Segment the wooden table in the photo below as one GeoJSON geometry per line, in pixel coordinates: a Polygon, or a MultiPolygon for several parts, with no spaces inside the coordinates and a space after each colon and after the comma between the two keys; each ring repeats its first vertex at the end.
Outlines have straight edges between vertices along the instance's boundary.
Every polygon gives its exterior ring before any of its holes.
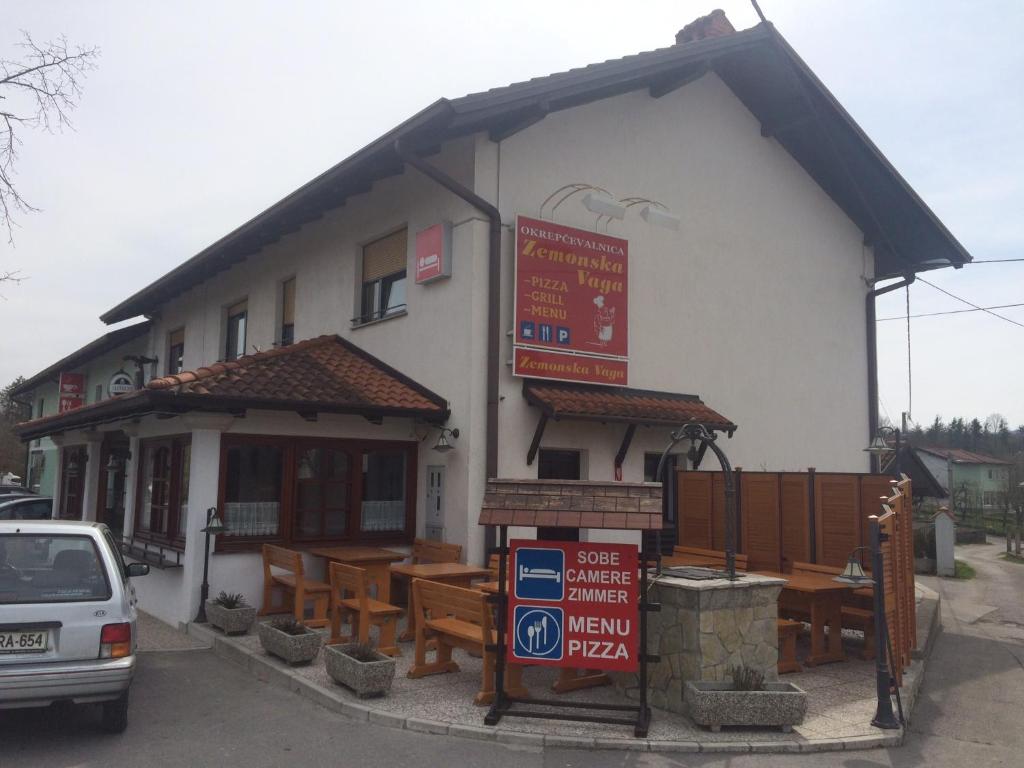
{"type": "MultiPolygon", "coordinates": [[[[473,579],[485,578],[489,577],[490,573],[487,568],[459,563],[432,563],[420,564],[403,563],[389,567],[391,575],[406,579],[424,579],[430,581],[437,581],[464,588],[471,588],[473,579]]],[[[398,639],[403,642],[414,640],[414,632],[410,620],[398,639]]],[[[412,603],[412,593],[410,589],[409,616],[415,616],[415,607],[412,603]]]]}
{"type": "Polygon", "coordinates": [[[385,603],[390,603],[390,564],[404,560],[408,555],[383,548],[363,546],[341,546],[311,549],[310,554],[324,558],[329,562],[334,561],[366,570],[371,583],[376,584],[376,599],[385,603]]]}
{"type": "Polygon", "coordinates": [[[847,660],[842,646],[841,613],[843,594],[854,586],[836,582],[831,575],[805,572],[781,573],[757,570],[757,574],[787,580],[779,598],[779,605],[782,610],[788,605],[800,612],[809,614],[811,619],[811,651],[803,662],[810,666],[847,660]],[[826,637],[826,625],[829,629],[826,637]]]}

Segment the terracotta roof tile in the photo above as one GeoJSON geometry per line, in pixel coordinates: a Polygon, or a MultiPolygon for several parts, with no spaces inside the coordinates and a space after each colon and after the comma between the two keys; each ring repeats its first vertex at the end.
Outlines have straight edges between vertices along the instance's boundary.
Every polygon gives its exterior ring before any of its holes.
{"type": "Polygon", "coordinates": [[[272,350],[150,381],[146,389],[183,395],[188,394],[262,401],[283,401],[293,404],[331,404],[362,409],[403,409],[442,413],[448,407],[443,399],[338,336],[327,335],[272,350]]]}
{"type": "Polygon", "coordinates": [[[524,384],[524,395],[531,404],[539,407],[554,418],[561,418],[613,421],[641,424],[663,424],[676,426],[693,421],[702,423],[709,427],[731,432],[737,430],[735,424],[703,403],[698,396],[616,387],[607,387],[577,384],[543,382],[528,379],[524,384]]]}

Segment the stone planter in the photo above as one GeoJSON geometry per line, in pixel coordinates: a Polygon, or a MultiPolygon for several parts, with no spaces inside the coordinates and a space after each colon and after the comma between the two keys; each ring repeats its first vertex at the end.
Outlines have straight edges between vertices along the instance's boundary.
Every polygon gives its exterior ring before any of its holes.
{"type": "Polygon", "coordinates": [[[292,635],[274,627],[271,622],[263,622],[256,627],[262,647],[270,654],[276,656],[291,665],[309,663],[318,655],[323,639],[321,634],[307,627],[303,634],[292,635]]]}
{"type": "Polygon", "coordinates": [[[376,652],[377,660],[370,662],[362,662],[348,655],[345,651],[355,648],[357,644],[330,645],[323,647],[327,674],[338,683],[346,686],[354,691],[359,698],[366,698],[383,696],[389,691],[395,674],[395,659],[376,652]]]}
{"type": "Polygon", "coordinates": [[[256,620],[257,608],[249,606],[231,609],[226,608],[212,601],[208,601],[206,605],[206,613],[209,624],[220,629],[227,635],[246,634],[256,620]]]}
{"type": "Polygon", "coordinates": [[[684,690],[684,698],[688,716],[696,723],[717,732],[723,726],[777,726],[787,733],[795,725],[802,723],[806,713],[807,697],[803,690],[789,682],[766,682],[762,691],[734,691],[732,682],[686,682],[684,690]]]}

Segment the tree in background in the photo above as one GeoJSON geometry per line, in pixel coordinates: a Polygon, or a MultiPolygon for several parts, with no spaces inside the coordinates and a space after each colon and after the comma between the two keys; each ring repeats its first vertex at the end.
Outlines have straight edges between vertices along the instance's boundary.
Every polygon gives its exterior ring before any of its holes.
{"type": "Polygon", "coordinates": [[[16,423],[26,420],[29,416],[29,406],[14,399],[12,393],[14,389],[24,382],[24,377],[19,377],[8,385],[0,390],[0,475],[9,472],[20,476],[24,476],[27,456],[27,446],[14,434],[13,427],[16,423]]]}
{"type": "MultiPolygon", "coordinates": [[[[19,192],[15,184],[15,167],[23,131],[40,129],[50,132],[72,126],[68,115],[76,108],[81,95],[83,82],[87,72],[95,68],[99,48],[70,47],[63,36],[54,41],[37,44],[28,32],[22,32],[22,41],[17,45],[23,55],[14,59],[0,58],[0,225],[6,228],[9,242],[13,240],[14,213],[31,213],[37,210],[19,192]]],[[[17,280],[17,274],[0,271],[0,280],[17,280]]]]}

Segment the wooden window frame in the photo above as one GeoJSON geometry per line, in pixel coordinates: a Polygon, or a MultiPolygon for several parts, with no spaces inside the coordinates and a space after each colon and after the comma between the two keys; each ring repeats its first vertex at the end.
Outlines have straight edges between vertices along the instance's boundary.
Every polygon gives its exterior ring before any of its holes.
{"type": "Polygon", "coordinates": [[[137,479],[135,492],[134,519],[132,530],[132,538],[149,541],[182,551],[185,547],[185,537],[179,534],[179,520],[182,509],[182,459],[183,447],[191,445],[191,435],[178,435],[140,440],[138,451],[137,479]],[[168,492],[166,508],[166,532],[143,530],[140,525],[144,495],[143,491],[146,475],[146,462],[150,460],[149,450],[153,449],[166,448],[170,451],[170,465],[168,477],[168,492]]]}
{"type": "Polygon", "coordinates": [[[224,344],[224,361],[229,362],[236,360],[245,355],[248,329],[248,299],[244,298],[225,307],[224,344]],[[242,318],[242,334],[236,333],[234,349],[231,349],[231,323],[237,318],[242,318]],[[239,351],[239,338],[241,342],[241,351],[239,351]]]}
{"type": "Polygon", "coordinates": [[[247,444],[279,446],[282,450],[282,483],[278,534],[274,536],[217,536],[215,552],[258,551],[264,543],[276,544],[299,550],[321,547],[347,545],[390,546],[411,545],[415,537],[417,506],[418,443],[413,441],[345,439],[295,436],[260,435],[223,435],[221,443],[218,496],[218,509],[224,510],[227,475],[227,452],[231,447],[247,444]],[[297,461],[300,449],[312,447],[332,448],[349,452],[352,459],[352,477],[349,487],[349,510],[344,536],[327,538],[298,538],[295,531],[298,492],[297,461]],[[401,531],[361,531],[363,474],[362,469],[362,453],[369,450],[405,452],[405,487],[406,505],[405,528],[401,531]]]}
{"type": "Polygon", "coordinates": [[[85,475],[88,470],[88,448],[84,445],[65,446],[61,451],[60,475],[58,479],[59,490],[58,519],[65,520],[82,520],[84,511],[85,475]],[[73,479],[76,492],[74,495],[77,499],[77,515],[68,510],[68,499],[67,492],[70,484],[67,475],[67,468],[70,460],[74,454],[80,455],[79,469],[78,474],[73,479]]]}
{"type": "Polygon", "coordinates": [[[184,371],[185,328],[181,327],[174,330],[168,333],[168,352],[167,375],[174,375],[184,371]],[[176,342],[176,336],[180,333],[180,341],[176,342]]]}

